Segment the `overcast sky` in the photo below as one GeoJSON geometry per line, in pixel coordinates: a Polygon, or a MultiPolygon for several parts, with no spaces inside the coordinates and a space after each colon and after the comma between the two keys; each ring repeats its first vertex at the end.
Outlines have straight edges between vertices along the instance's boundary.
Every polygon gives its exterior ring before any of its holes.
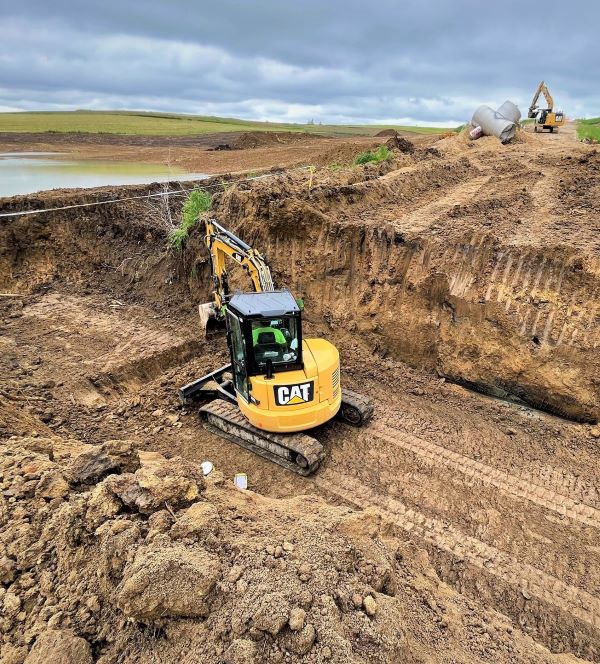
{"type": "Polygon", "coordinates": [[[557,104],[571,117],[600,115],[600,69],[597,64],[600,18],[600,0],[541,1],[423,0],[160,0],[13,0],[0,3],[0,110],[137,109],[205,114],[275,121],[457,125],[468,119],[480,103],[499,105],[508,97],[519,104],[524,115],[534,89],[543,77],[548,83],[557,104]]]}

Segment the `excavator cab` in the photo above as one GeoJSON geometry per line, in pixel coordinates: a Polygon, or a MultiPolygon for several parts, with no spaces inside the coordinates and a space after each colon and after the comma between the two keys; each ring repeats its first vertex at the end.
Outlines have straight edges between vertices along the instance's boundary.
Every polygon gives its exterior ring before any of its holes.
{"type": "Polygon", "coordinates": [[[248,392],[248,378],[264,374],[270,378],[279,373],[304,369],[302,358],[302,330],[300,310],[289,290],[280,291],[257,293],[237,293],[232,296],[228,304],[226,315],[226,323],[236,391],[247,401],[251,398],[248,392]]]}
{"type": "Polygon", "coordinates": [[[234,293],[228,302],[225,316],[231,360],[234,392],[237,404],[247,420],[264,431],[289,432],[302,431],[322,424],[335,416],[341,406],[341,393],[339,389],[339,354],[334,345],[323,339],[303,339],[300,307],[288,289],[277,291],[242,293],[234,293]]]}

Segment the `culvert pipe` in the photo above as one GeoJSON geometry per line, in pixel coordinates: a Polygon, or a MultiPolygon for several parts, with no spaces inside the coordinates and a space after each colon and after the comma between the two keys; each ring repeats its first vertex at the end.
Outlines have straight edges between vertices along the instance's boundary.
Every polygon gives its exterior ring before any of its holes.
{"type": "Polygon", "coordinates": [[[514,103],[507,99],[497,110],[497,112],[508,120],[517,123],[519,122],[521,117],[521,113],[518,107],[514,103]]]}
{"type": "Polygon", "coordinates": [[[472,125],[481,127],[485,135],[491,135],[496,136],[503,144],[509,141],[514,137],[517,127],[516,123],[508,119],[498,112],[488,106],[482,105],[474,112],[471,122],[472,125]]]}

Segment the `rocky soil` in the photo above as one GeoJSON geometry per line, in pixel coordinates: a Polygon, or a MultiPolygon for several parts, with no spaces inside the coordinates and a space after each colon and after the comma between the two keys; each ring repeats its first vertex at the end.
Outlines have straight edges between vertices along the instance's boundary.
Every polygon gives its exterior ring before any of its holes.
{"type": "Polygon", "coordinates": [[[328,505],[323,499],[303,495],[279,500],[235,489],[216,469],[205,480],[197,463],[153,453],[136,454],[132,441],[114,440],[93,446],[59,437],[11,437],[0,447],[2,500],[0,507],[0,601],[3,606],[0,628],[3,662],[67,662],[71,664],[192,661],[237,663],[298,661],[313,662],[446,662],[450,661],[545,662],[559,660],[513,628],[506,618],[460,596],[439,580],[423,553],[403,538],[396,537],[377,514],[328,505]]]}

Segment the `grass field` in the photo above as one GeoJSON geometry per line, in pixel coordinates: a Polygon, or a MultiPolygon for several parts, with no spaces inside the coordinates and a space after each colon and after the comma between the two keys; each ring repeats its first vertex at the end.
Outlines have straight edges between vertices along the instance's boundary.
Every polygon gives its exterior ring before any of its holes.
{"type": "Polygon", "coordinates": [[[586,139],[591,139],[600,142],[600,117],[596,117],[578,121],[577,131],[578,137],[580,140],[586,139]]]}
{"type": "Polygon", "coordinates": [[[116,111],[75,111],[73,112],[34,112],[0,113],[0,132],[56,132],[107,133],[131,135],[188,135],[235,131],[294,131],[337,136],[352,135],[373,135],[382,129],[392,128],[402,131],[421,133],[440,133],[448,129],[412,126],[376,125],[365,125],[359,126],[343,125],[294,124],[259,122],[217,117],[187,115],[116,111]]]}

